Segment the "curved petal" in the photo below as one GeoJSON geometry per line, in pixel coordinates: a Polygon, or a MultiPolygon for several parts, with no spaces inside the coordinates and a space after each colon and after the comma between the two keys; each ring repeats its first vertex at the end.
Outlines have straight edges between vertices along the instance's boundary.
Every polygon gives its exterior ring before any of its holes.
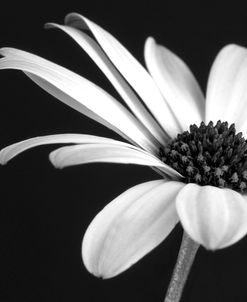
{"type": "Polygon", "coordinates": [[[0,164],[6,164],[10,160],[19,154],[31,148],[42,145],[51,144],[103,144],[110,144],[128,147],[131,148],[136,148],[135,146],[119,141],[113,139],[102,137],[90,135],[78,134],[57,134],[53,135],[41,136],[32,138],[12,144],[4,148],[0,152],[0,164]]]}
{"type": "Polygon", "coordinates": [[[145,52],[144,50],[146,64],[150,73],[158,86],[162,94],[166,100],[184,131],[188,130],[190,125],[194,123],[198,124],[205,119],[205,100],[201,90],[193,74],[187,66],[179,57],[163,46],[156,44],[155,40],[151,37],[146,40],[145,47],[145,52]],[[183,113],[187,112],[187,114],[183,113]]]}
{"type": "Polygon", "coordinates": [[[63,147],[56,150],[50,153],[50,159],[54,166],[58,168],[62,168],[74,165],[84,164],[89,163],[102,162],[128,164],[133,164],[149,166],[158,168],[162,172],[171,176],[174,178],[183,178],[180,174],[172,168],[164,163],[154,156],[140,149],[136,148],[135,149],[126,145],[118,144],[100,143],[102,144],[91,144],[71,146],[63,147]]]}
{"type": "Polygon", "coordinates": [[[46,28],[51,28],[53,27],[61,29],[63,31],[76,41],[85,51],[98,66],[118,92],[123,99],[131,110],[135,115],[142,123],[144,127],[150,131],[155,138],[162,144],[167,140],[167,136],[144,106],[124,79],[119,72],[111,62],[106,55],[99,45],[90,37],[82,31],[72,27],[68,26],[64,26],[53,23],[46,24],[46,28]]]}
{"type": "Polygon", "coordinates": [[[81,112],[84,112],[85,107],[90,111],[97,115],[117,130],[116,132],[120,134],[122,133],[132,141],[146,149],[151,150],[156,149],[155,144],[145,131],[145,130],[129,111],[106,92],[96,85],[82,77],[60,66],[38,56],[20,50],[9,48],[2,48],[0,54],[4,56],[4,58],[0,59],[0,69],[4,69],[9,68],[22,70],[36,76],[35,80],[38,81],[38,78],[44,80],[37,83],[45,89],[47,88],[45,84],[47,81],[50,85],[47,90],[51,90],[54,85],[55,89],[54,93],[55,95],[59,90],[63,93],[58,97],[68,105],[71,105],[69,101],[73,99],[72,107],[78,109],[82,103],[81,112]],[[63,94],[69,95],[69,99],[62,99],[63,94]],[[74,103],[78,106],[76,108],[74,103]]]}
{"type": "Polygon", "coordinates": [[[119,130],[107,121],[92,111],[87,107],[59,89],[55,86],[47,81],[33,74],[28,72],[24,72],[30,79],[43,89],[50,94],[70,107],[99,123],[105,126],[113,131],[117,133],[121,136],[130,141],[130,139],[119,130]]]}
{"type": "Polygon", "coordinates": [[[222,189],[211,186],[201,186],[194,184],[188,184],[181,190],[176,199],[176,203],[177,211],[184,229],[190,236],[193,239],[204,246],[205,248],[213,250],[226,247],[235,243],[247,234],[247,204],[245,199],[238,193],[230,189],[222,189]]]}
{"type": "Polygon", "coordinates": [[[238,131],[247,132],[247,125],[246,121],[247,109],[247,51],[245,48],[235,45],[228,45],[222,49],[216,58],[211,70],[208,82],[206,104],[206,121],[208,122],[211,120],[215,122],[220,119],[223,121],[227,121],[230,123],[235,123],[238,131]]]}
{"type": "Polygon", "coordinates": [[[152,78],[140,63],[111,35],[103,29],[91,21],[81,15],[73,13],[66,16],[65,21],[66,24],[73,27],[84,30],[89,29],[112,62],[137,93],[162,127],[166,132],[166,133],[172,137],[176,136],[177,133],[181,132],[181,129],[168,105],[160,93],[152,78]]]}
{"type": "Polygon", "coordinates": [[[89,226],[84,237],[82,247],[82,254],[85,265],[90,272],[97,276],[105,278],[110,278],[119,274],[128,268],[144,256],[162,242],[168,235],[178,221],[174,201],[177,194],[184,184],[177,182],[166,182],[163,180],[157,180],[140,184],[124,192],[105,207],[94,219],[89,226]]]}

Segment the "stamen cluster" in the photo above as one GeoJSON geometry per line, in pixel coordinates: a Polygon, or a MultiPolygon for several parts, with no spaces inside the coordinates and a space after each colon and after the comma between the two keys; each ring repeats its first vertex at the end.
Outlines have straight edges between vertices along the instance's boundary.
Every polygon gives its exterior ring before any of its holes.
{"type": "Polygon", "coordinates": [[[215,126],[211,121],[207,125],[202,121],[199,127],[194,124],[190,126],[190,130],[177,135],[177,137],[164,147],[160,148],[160,155],[161,160],[179,172],[184,178],[184,182],[189,183],[196,183],[200,185],[209,185],[216,186],[221,188],[225,187],[242,192],[247,192],[247,142],[240,131],[238,134],[233,123],[229,127],[227,122],[218,121],[215,126]]]}

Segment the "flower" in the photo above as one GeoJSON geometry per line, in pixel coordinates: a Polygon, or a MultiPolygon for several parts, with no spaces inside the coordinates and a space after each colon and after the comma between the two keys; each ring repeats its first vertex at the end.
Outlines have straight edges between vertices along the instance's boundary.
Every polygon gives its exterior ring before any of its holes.
{"type": "Polygon", "coordinates": [[[100,27],[81,15],[74,13],[67,15],[64,26],[51,23],[46,26],[59,28],[75,40],[88,54],[111,82],[127,106],[124,106],[101,88],[84,78],[64,68],[37,56],[17,49],[9,48],[1,48],[0,69],[16,69],[24,71],[26,75],[45,90],[69,106],[113,130],[129,143],[103,137],[81,134],[61,134],[32,138],[9,146],[0,151],[0,160],[3,165],[23,151],[42,144],[58,143],[72,144],[53,151],[50,155],[51,162],[59,168],[80,164],[100,162],[145,165],[151,167],[160,174],[163,178],[140,184],[129,189],[113,200],[97,215],[89,226],[83,239],[82,252],[84,263],[88,270],[95,275],[110,278],[124,271],[162,242],[179,221],[192,239],[207,248],[213,250],[223,248],[233,244],[246,235],[247,231],[247,170],[246,166],[247,144],[241,132],[246,133],[247,127],[246,117],[247,52],[245,48],[235,45],[228,45],[220,51],[211,69],[205,98],[192,73],[184,62],[169,50],[157,44],[152,38],[148,38],[145,45],[145,59],[148,71],[112,36],[100,27]],[[84,31],[89,30],[94,39],[84,31]]]}

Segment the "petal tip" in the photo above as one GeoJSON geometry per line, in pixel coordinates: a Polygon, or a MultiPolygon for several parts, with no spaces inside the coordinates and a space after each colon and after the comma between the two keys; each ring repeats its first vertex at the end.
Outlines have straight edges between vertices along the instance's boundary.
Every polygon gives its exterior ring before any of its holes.
{"type": "Polygon", "coordinates": [[[0,48],[0,56],[3,57],[5,56],[4,52],[5,54],[5,47],[1,47],[3,48],[0,48]]]}
{"type": "Polygon", "coordinates": [[[151,36],[150,36],[146,38],[146,43],[155,43],[155,39],[151,36]]]}
{"type": "Polygon", "coordinates": [[[54,151],[52,151],[49,155],[49,159],[52,165],[57,169],[62,169],[63,167],[61,163],[57,160],[57,154],[56,150],[54,151]]]}
{"type": "Polygon", "coordinates": [[[5,153],[6,148],[5,148],[1,150],[0,151],[0,165],[6,165],[8,163],[9,159],[9,158],[6,157],[6,151],[5,153]]]}
{"type": "Polygon", "coordinates": [[[145,46],[145,51],[148,51],[146,50],[151,48],[149,47],[153,47],[156,43],[155,39],[151,36],[150,36],[146,38],[144,48],[145,46]]]}
{"type": "Polygon", "coordinates": [[[70,12],[72,13],[69,13],[65,16],[64,21],[64,22],[66,25],[70,25],[76,18],[77,20],[80,15],[79,14],[75,12],[70,12]]]}
{"type": "Polygon", "coordinates": [[[5,165],[9,162],[5,160],[0,158],[0,165],[4,166],[5,165]]]}
{"type": "Polygon", "coordinates": [[[56,26],[56,24],[52,22],[48,22],[44,24],[44,28],[47,29],[55,28],[56,26]]]}

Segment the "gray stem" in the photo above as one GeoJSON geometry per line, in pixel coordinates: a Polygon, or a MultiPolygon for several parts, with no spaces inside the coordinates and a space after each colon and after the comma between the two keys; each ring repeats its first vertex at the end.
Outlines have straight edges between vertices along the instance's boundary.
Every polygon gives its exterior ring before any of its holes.
{"type": "Polygon", "coordinates": [[[200,245],[195,242],[184,232],[177,260],[172,276],[166,295],[164,302],[179,302],[182,295],[183,289],[189,274],[192,265],[197,251],[200,245]]]}

